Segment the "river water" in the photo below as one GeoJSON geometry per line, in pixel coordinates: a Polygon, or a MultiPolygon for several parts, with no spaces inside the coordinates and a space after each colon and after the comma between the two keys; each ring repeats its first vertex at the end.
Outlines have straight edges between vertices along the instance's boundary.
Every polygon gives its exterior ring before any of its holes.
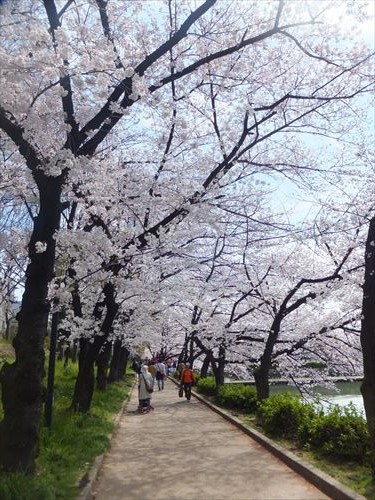
{"type": "MultiPolygon", "coordinates": [[[[337,389],[337,392],[329,390],[319,386],[314,389],[314,393],[318,395],[318,393],[324,407],[328,408],[331,404],[336,404],[340,406],[345,406],[352,402],[355,407],[364,415],[364,409],[363,400],[360,391],[360,382],[337,382],[335,385],[337,389]]],[[[293,386],[281,384],[271,386],[270,390],[271,394],[275,394],[289,391],[297,394],[298,390],[293,386]]]]}

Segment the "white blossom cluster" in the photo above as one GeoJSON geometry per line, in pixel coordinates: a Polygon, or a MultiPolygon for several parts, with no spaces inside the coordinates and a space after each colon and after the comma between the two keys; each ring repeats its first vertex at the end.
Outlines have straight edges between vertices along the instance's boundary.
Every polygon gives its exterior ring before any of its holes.
{"type": "MultiPolygon", "coordinates": [[[[210,353],[217,359],[224,351],[228,374],[248,377],[261,362],[268,341],[274,337],[269,365],[281,375],[290,378],[298,369],[305,378],[315,373],[309,362],[322,362],[327,373],[360,374],[361,360],[358,335],[366,224],[373,211],[373,176],[368,127],[368,95],[373,87],[373,62],[365,42],[361,43],[344,23],[336,23],[317,2],[286,2],[280,12],[278,1],[221,1],[196,20],[176,43],[174,36],[192,14],[190,1],[140,2],[114,0],[106,3],[109,33],[105,28],[95,2],[84,0],[67,6],[53,31],[41,1],[20,0],[15,7],[10,1],[1,6],[2,31],[0,89],[0,112],[5,124],[0,131],[0,145],[4,165],[1,180],[0,214],[9,245],[0,240],[1,279],[7,284],[24,278],[28,242],[46,205],[57,201],[61,206],[60,226],[50,239],[38,237],[28,255],[48,253],[51,239],[56,243],[55,276],[49,287],[48,299],[61,308],[61,327],[68,343],[104,335],[103,325],[108,309],[108,284],[118,307],[107,338],[112,343],[116,338],[133,349],[146,346],[154,353],[163,347],[177,356],[184,345],[194,346],[195,352],[210,353]],[[303,202],[309,205],[310,212],[297,213],[303,202]],[[6,274],[12,255],[14,269],[6,274]]],[[[366,20],[363,8],[350,13],[351,18],[366,20]]]]}

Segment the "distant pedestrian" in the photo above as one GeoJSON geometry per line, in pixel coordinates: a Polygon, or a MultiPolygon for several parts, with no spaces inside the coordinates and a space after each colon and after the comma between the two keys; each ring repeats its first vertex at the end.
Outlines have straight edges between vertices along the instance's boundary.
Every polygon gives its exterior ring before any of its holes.
{"type": "Polygon", "coordinates": [[[173,375],[175,371],[175,366],[171,361],[170,364],[168,366],[168,374],[169,376],[173,376],[173,375]]]}
{"type": "Polygon", "coordinates": [[[189,400],[191,399],[191,392],[192,386],[195,380],[194,378],[194,374],[191,368],[189,363],[186,363],[185,367],[182,372],[181,375],[180,379],[181,383],[181,387],[183,387],[186,399],[189,400]]]}
{"type": "Polygon", "coordinates": [[[158,386],[159,391],[164,389],[164,381],[166,377],[167,372],[166,371],[166,366],[162,361],[158,361],[156,365],[155,364],[156,370],[156,378],[158,386]]]}
{"type": "Polygon", "coordinates": [[[165,362],[166,368],[166,372],[167,376],[170,376],[171,374],[171,361],[169,360],[165,362]]]}
{"type": "Polygon", "coordinates": [[[141,413],[146,413],[153,409],[151,405],[151,401],[153,389],[154,381],[150,373],[149,373],[147,365],[142,365],[138,380],[139,402],[138,411],[141,413]]]}

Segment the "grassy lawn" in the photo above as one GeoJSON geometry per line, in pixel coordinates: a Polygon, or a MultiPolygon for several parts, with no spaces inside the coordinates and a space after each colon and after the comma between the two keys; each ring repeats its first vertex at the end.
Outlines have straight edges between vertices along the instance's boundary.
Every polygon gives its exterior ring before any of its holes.
{"type": "MultiPolygon", "coordinates": [[[[54,405],[51,428],[43,427],[41,431],[41,443],[40,452],[37,462],[37,474],[29,478],[22,475],[0,475],[0,500],[53,500],[57,499],[72,500],[76,498],[80,491],[78,483],[90,469],[95,457],[103,453],[109,445],[109,438],[114,426],[114,420],[129,393],[133,380],[133,375],[128,375],[124,381],[109,385],[107,390],[103,392],[95,392],[90,413],[86,415],[73,413],[68,409],[70,405],[77,371],[77,367],[74,363],[64,368],[62,362],[57,362],[55,384],[54,405]]],[[[0,415],[2,410],[0,404],[0,415]]]]}

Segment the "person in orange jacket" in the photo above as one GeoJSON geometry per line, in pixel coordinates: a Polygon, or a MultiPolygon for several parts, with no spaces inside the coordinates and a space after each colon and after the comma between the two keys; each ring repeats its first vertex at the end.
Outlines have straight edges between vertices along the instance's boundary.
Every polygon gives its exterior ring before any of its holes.
{"type": "Polygon", "coordinates": [[[183,387],[186,399],[189,400],[191,399],[191,394],[192,384],[195,382],[194,375],[189,363],[186,363],[185,367],[182,372],[180,378],[181,383],[181,387],[183,387]]]}

